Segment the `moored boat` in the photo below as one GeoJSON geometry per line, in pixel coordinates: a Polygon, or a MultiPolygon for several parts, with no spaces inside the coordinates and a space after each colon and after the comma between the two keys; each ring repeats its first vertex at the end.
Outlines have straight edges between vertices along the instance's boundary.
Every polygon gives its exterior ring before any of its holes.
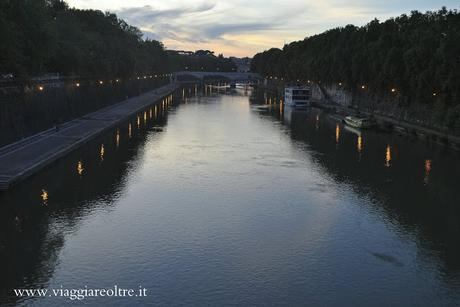
{"type": "Polygon", "coordinates": [[[375,120],[371,118],[366,117],[348,116],[344,118],[344,120],[346,124],[352,127],[359,128],[370,128],[374,126],[375,124],[375,120]]]}
{"type": "Polygon", "coordinates": [[[286,87],[285,90],[284,100],[286,105],[289,106],[300,106],[302,107],[311,106],[311,96],[312,98],[311,88],[308,86],[292,86],[290,87],[286,87]]]}

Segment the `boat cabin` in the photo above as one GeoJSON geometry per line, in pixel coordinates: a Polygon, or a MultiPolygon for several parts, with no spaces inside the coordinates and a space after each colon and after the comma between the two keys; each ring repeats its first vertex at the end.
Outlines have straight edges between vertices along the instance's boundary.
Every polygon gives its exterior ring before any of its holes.
{"type": "Polygon", "coordinates": [[[311,96],[312,98],[311,88],[308,86],[292,86],[290,87],[285,87],[285,92],[284,97],[285,103],[286,105],[295,106],[310,106],[311,104],[311,96]]]}

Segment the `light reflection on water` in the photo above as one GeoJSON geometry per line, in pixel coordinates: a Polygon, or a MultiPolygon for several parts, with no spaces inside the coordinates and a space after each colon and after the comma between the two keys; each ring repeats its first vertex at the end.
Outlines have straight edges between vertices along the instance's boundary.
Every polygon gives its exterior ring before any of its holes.
{"type": "MultiPolygon", "coordinates": [[[[149,290],[148,300],[87,300],[88,305],[126,305],[151,303],[161,305],[350,305],[380,302],[402,305],[426,304],[441,305],[459,303],[460,273],[458,190],[455,181],[459,171],[457,155],[397,136],[346,129],[315,108],[299,111],[282,107],[277,96],[249,97],[238,94],[219,94],[206,87],[204,96],[186,89],[174,98],[166,97],[153,110],[154,118],[143,111],[130,121],[59,162],[0,198],[3,208],[0,248],[6,260],[2,264],[1,288],[24,287],[109,287],[115,284],[136,288],[141,285],[149,290]],[[139,130],[132,133],[130,123],[136,123],[139,130]]],[[[61,306],[64,300],[35,301],[36,305],[61,306]]]]}
{"type": "Polygon", "coordinates": [[[390,167],[391,165],[391,148],[389,144],[386,149],[385,156],[385,165],[386,167],[390,167]]]}
{"type": "Polygon", "coordinates": [[[426,159],[425,162],[424,167],[425,165],[425,172],[424,183],[427,184],[429,183],[429,178],[431,170],[431,163],[432,163],[430,159],[426,159]]]}
{"type": "Polygon", "coordinates": [[[340,138],[340,125],[338,124],[336,124],[336,128],[335,132],[336,142],[338,145],[340,138]]]}
{"type": "Polygon", "coordinates": [[[78,175],[82,176],[84,172],[83,162],[82,161],[78,161],[77,166],[77,171],[78,175]]]}
{"type": "Polygon", "coordinates": [[[102,163],[104,161],[105,149],[104,144],[101,144],[100,153],[100,159],[102,163]]]}
{"type": "Polygon", "coordinates": [[[41,196],[43,203],[43,205],[47,205],[48,199],[48,192],[44,189],[42,189],[42,192],[40,196],[41,196]]]}
{"type": "Polygon", "coordinates": [[[358,135],[357,140],[357,149],[359,153],[361,153],[363,149],[363,142],[362,135],[358,135]]]}

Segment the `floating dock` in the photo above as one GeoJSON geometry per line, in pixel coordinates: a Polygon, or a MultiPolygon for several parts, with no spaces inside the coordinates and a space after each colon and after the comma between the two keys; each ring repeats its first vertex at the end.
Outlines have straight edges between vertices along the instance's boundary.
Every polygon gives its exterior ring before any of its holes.
{"type": "Polygon", "coordinates": [[[104,108],[59,126],[59,129],[53,128],[31,136],[1,148],[0,149],[0,190],[7,190],[13,185],[37,172],[53,162],[98,136],[109,129],[126,120],[131,116],[141,111],[168,95],[179,87],[178,85],[170,84],[104,108]]]}

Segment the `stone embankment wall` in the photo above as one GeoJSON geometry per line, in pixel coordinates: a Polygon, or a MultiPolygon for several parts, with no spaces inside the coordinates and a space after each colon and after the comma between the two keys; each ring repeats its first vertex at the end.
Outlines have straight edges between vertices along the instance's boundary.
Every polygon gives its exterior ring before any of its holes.
{"type": "MultiPolygon", "coordinates": [[[[433,110],[427,107],[421,107],[420,104],[408,104],[404,102],[403,98],[396,94],[381,96],[375,95],[366,90],[357,90],[353,92],[338,84],[324,84],[312,83],[312,96],[317,104],[328,106],[339,106],[350,113],[356,112],[358,110],[363,113],[379,115],[393,119],[397,121],[404,122],[445,131],[446,127],[441,127],[435,124],[433,120],[433,110]]],[[[273,91],[279,95],[283,95],[286,83],[280,80],[271,80],[265,84],[267,90],[273,91]]]]}
{"type": "Polygon", "coordinates": [[[431,109],[423,107],[419,105],[411,105],[405,104],[402,98],[398,94],[394,94],[386,96],[373,95],[365,90],[352,93],[343,87],[338,85],[321,85],[315,84],[313,87],[313,97],[322,103],[336,105],[354,110],[358,110],[361,112],[374,114],[389,117],[399,121],[403,121],[428,127],[443,129],[443,127],[437,127],[433,121],[433,114],[431,109]]]}
{"type": "Polygon", "coordinates": [[[333,103],[344,107],[348,107],[352,105],[353,101],[353,96],[348,92],[338,85],[327,86],[323,86],[315,84],[313,88],[313,95],[327,102],[333,103]]]}
{"type": "Polygon", "coordinates": [[[61,83],[57,85],[46,84],[41,87],[37,86],[30,88],[17,88],[10,90],[0,90],[0,147],[45,130],[105,107],[152,90],[168,83],[169,78],[154,78],[138,79],[132,79],[120,80],[120,82],[104,80],[102,84],[94,80],[80,80],[76,86],[77,81],[61,83]]]}

